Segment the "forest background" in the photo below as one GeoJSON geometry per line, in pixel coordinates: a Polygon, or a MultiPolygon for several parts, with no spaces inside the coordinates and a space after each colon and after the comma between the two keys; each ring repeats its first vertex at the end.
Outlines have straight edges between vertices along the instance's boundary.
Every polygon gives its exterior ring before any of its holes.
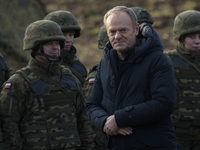
{"type": "Polygon", "coordinates": [[[154,21],[153,27],[157,32],[161,38],[163,42],[165,50],[166,51],[174,49],[177,43],[178,42],[173,40],[173,24],[175,16],[182,11],[194,9],[195,10],[200,10],[199,0],[122,0],[54,0],[11,0],[7,1],[3,0],[0,0],[0,52],[4,57],[7,63],[12,71],[12,73],[18,69],[25,66],[30,58],[30,52],[23,52],[23,43],[24,33],[27,26],[31,23],[37,20],[41,20],[50,12],[58,10],[66,10],[72,12],[75,16],[81,28],[81,36],[75,39],[74,45],[77,50],[77,55],[81,61],[86,67],[88,71],[91,67],[100,62],[101,58],[103,58],[103,51],[98,49],[97,44],[98,34],[100,26],[103,25],[103,17],[106,12],[110,9],[118,5],[124,5],[122,6],[132,7],[136,6],[141,7],[147,10],[154,17],[154,21]]]}

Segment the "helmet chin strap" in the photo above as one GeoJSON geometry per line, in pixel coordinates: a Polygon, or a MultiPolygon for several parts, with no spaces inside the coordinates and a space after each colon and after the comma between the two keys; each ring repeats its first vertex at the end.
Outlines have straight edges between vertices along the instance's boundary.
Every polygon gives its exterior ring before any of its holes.
{"type": "Polygon", "coordinates": [[[40,49],[41,53],[36,53],[38,52],[34,53],[34,56],[41,56],[45,57],[48,61],[53,62],[59,61],[60,59],[59,60],[60,55],[59,57],[53,56],[48,55],[44,53],[43,44],[38,45],[40,46],[40,49]]]}

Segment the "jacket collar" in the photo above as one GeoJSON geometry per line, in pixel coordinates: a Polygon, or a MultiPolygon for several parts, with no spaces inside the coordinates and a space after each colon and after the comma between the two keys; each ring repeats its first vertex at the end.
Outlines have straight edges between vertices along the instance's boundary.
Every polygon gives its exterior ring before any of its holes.
{"type": "MultiPolygon", "coordinates": [[[[131,51],[131,55],[131,57],[130,55],[128,61],[137,63],[143,60],[144,57],[150,53],[154,51],[162,51],[163,53],[164,48],[163,44],[160,38],[154,29],[150,26],[149,26],[152,30],[152,35],[146,38],[144,36],[143,37],[139,31],[139,35],[137,37],[137,41],[136,43],[130,51],[127,51],[127,55],[129,55],[131,51]]],[[[104,57],[107,59],[109,59],[109,55],[110,51],[114,50],[109,41],[105,46],[104,49],[104,57]]]]}
{"type": "Polygon", "coordinates": [[[76,49],[73,45],[70,49],[71,50],[63,50],[62,48],[61,52],[61,56],[62,60],[61,59],[61,64],[66,65],[72,66],[71,65],[73,64],[74,58],[76,54],[76,49]]]}
{"type": "Polygon", "coordinates": [[[185,48],[183,44],[179,42],[177,46],[176,45],[176,50],[187,59],[191,61],[192,62],[196,62],[200,63],[200,50],[198,51],[193,51],[189,50],[186,48],[185,48]]]}
{"type": "Polygon", "coordinates": [[[61,74],[60,69],[60,63],[58,62],[50,63],[46,63],[38,61],[35,59],[31,57],[30,62],[29,60],[28,66],[31,67],[31,68],[36,70],[44,74],[47,74],[52,76],[55,75],[59,75],[61,74]]]}

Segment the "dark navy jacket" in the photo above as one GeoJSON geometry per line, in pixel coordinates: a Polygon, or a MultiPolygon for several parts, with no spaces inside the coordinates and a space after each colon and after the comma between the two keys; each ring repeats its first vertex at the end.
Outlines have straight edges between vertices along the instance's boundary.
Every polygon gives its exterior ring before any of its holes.
{"type": "Polygon", "coordinates": [[[173,125],[171,115],[174,109],[175,97],[176,92],[174,74],[171,66],[167,58],[163,53],[163,44],[157,33],[151,28],[152,32],[145,42],[141,43],[139,42],[139,38],[137,38],[137,42],[132,49],[127,52],[125,59],[120,65],[118,60],[117,62],[116,50],[114,50],[109,42],[106,45],[104,49],[104,56],[99,65],[93,88],[89,97],[86,108],[90,120],[97,128],[103,132],[103,128],[107,117],[114,114],[118,127],[133,127],[133,134],[125,136],[121,135],[110,136],[110,140],[109,144],[111,149],[127,150],[138,149],[141,145],[137,143],[142,143],[142,145],[147,145],[151,147],[163,147],[167,150],[174,150],[176,144],[173,125]],[[172,147],[168,147],[168,145],[173,145],[172,147]]]}

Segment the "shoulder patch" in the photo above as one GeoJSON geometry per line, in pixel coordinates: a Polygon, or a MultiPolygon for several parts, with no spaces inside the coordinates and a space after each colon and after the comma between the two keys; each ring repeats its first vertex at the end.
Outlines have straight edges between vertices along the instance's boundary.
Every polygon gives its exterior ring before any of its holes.
{"type": "Polygon", "coordinates": [[[7,89],[9,89],[11,87],[11,83],[6,83],[4,88],[7,89]]]}
{"type": "Polygon", "coordinates": [[[90,78],[88,81],[89,85],[90,84],[94,83],[95,79],[96,78],[90,78]]]}

